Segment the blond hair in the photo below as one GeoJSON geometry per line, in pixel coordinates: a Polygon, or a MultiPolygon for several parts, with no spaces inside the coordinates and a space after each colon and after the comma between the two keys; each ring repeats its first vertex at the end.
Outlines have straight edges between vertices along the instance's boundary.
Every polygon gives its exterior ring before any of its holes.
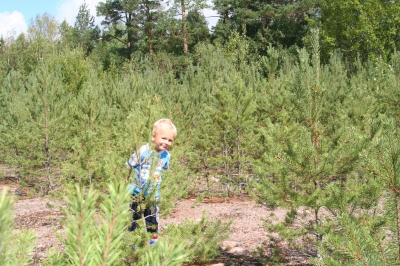
{"type": "Polygon", "coordinates": [[[173,132],[176,137],[177,133],[177,129],[170,119],[164,118],[157,120],[153,125],[153,134],[155,134],[157,130],[157,129],[161,128],[165,128],[169,129],[173,132]]]}

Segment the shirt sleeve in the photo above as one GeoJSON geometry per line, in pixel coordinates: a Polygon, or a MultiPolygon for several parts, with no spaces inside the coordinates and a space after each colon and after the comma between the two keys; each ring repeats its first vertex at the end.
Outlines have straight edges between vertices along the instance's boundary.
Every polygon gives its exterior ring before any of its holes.
{"type": "Polygon", "coordinates": [[[144,154],[146,154],[146,150],[147,152],[149,150],[149,146],[148,144],[141,146],[139,150],[135,151],[132,155],[128,160],[126,163],[127,168],[134,168],[140,164],[141,163],[141,159],[144,154]]]}
{"type": "Polygon", "coordinates": [[[139,163],[139,159],[138,158],[136,150],[128,160],[126,163],[127,168],[132,168],[136,167],[139,163]]]}

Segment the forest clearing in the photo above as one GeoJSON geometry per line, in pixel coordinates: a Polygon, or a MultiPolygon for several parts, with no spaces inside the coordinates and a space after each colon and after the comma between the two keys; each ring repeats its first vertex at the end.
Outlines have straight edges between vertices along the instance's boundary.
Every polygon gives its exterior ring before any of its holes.
{"type": "Polygon", "coordinates": [[[47,13],[33,19],[27,33],[0,38],[0,181],[11,186],[10,194],[0,193],[0,265],[27,265],[41,258],[42,266],[87,265],[166,265],[205,264],[227,258],[235,260],[251,254],[255,264],[278,265],[290,264],[367,266],[400,265],[400,1],[348,1],[330,0],[290,1],[213,1],[221,20],[210,32],[198,6],[203,1],[175,1],[170,10],[162,9],[161,0],[148,2],[111,0],[99,3],[97,10],[103,16],[102,30],[95,26],[84,1],[77,15],[75,25],[57,21],[47,13]],[[139,217],[135,232],[126,232],[131,221],[129,181],[137,191],[135,204],[139,217]],[[155,218],[158,206],[161,211],[160,238],[147,231],[157,229],[157,222],[151,229],[143,218],[155,218]],[[155,130],[154,123],[164,117],[174,124],[168,131],[155,130]],[[147,189],[141,181],[142,166],[146,166],[147,189]],[[57,242],[52,228],[62,232],[57,242]],[[235,257],[228,252],[247,253],[235,257]],[[63,249],[46,249],[54,245],[63,249]],[[150,248],[151,241],[158,244],[150,248]]]}

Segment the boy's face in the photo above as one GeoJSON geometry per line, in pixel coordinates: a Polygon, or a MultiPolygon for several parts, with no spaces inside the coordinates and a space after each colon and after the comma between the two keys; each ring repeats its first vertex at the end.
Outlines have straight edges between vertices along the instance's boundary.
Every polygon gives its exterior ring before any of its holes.
{"type": "Polygon", "coordinates": [[[168,149],[171,145],[175,137],[175,135],[173,131],[168,128],[161,127],[156,130],[156,131],[153,135],[152,140],[155,145],[155,149],[159,152],[160,151],[168,150],[168,149]]]}

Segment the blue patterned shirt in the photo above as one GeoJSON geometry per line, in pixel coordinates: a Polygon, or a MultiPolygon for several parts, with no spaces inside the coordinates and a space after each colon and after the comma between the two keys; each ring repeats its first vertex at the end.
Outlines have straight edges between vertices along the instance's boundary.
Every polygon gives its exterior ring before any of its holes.
{"type": "Polygon", "coordinates": [[[155,196],[157,200],[160,195],[160,187],[162,180],[162,170],[166,170],[169,169],[170,153],[166,150],[160,152],[152,151],[149,144],[145,144],[137,151],[135,151],[126,163],[127,167],[135,170],[135,178],[128,188],[135,195],[143,191],[146,198],[151,192],[153,181],[157,182],[156,183],[156,189],[155,196]],[[151,165],[151,161],[155,160],[158,162],[156,168],[153,167],[154,175],[154,179],[150,177],[151,165]],[[152,181],[148,182],[149,178],[152,181]]]}

